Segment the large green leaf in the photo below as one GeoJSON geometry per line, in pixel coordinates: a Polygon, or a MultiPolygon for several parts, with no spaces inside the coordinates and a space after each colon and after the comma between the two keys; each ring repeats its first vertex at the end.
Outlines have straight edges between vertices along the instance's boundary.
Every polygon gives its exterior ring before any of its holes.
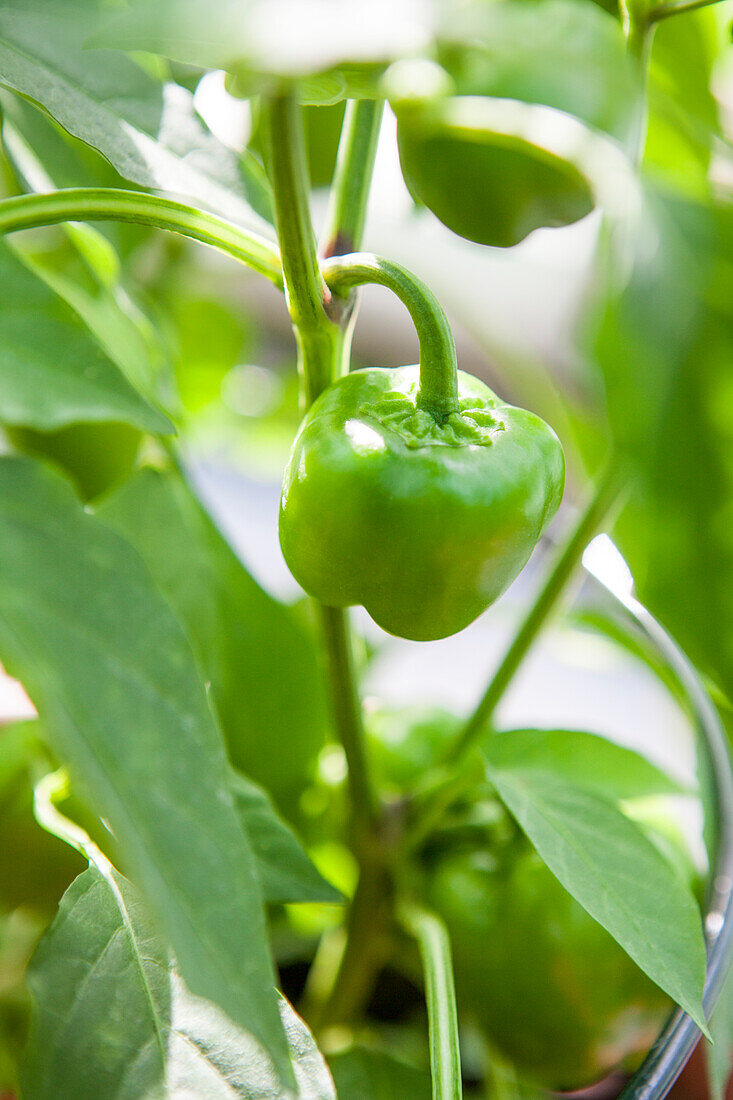
{"type": "Polygon", "coordinates": [[[229,771],[223,747],[188,641],[134,549],[117,534],[83,510],[66,481],[37,463],[6,457],[0,461],[0,660],[24,685],[35,703],[54,750],[81,784],[97,814],[109,821],[124,857],[170,939],[189,988],[215,1002],[269,1051],[279,1069],[287,1075],[290,1065],[276,1008],[263,909],[251,849],[238,819],[228,783],[229,771]]]}
{"type": "Polygon", "coordinates": [[[496,762],[487,757],[487,774],[504,803],[527,835],[544,862],[560,882],[601,925],[609,931],[641,969],[691,1015],[702,1029],[706,1029],[701,1000],[705,975],[705,950],[700,913],[691,891],[636,824],[623,814],[612,802],[595,793],[539,771],[528,770],[506,758],[496,762]]]}
{"type": "Polygon", "coordinates": [[[718,105],[711,86],[714,67],[726,45],[724,28],[716,29],[716,13],[710,10],[689,13],[664,20],[654,32],[649,79],[649,116],[644,155],[644,167],[662,180],[664,186],[690,196],[705,196],[709,190],[709,173],[714,135],[718,132],[718,105]]]}
{"type": "Polygon", "coordinates": [[[217,1100],[336,1100],[332,1080],[307,1028],[282,997],[279,1006],[297,1087],[284,1089],[265,1050],[253,1035],[235,1024],[213,1003],[192,993],[133,886],[102,860],[77,878],[63,898],[58,915],[34,956],[28,980],[35,1003],[31,1037],[25,1060],[24,1093],[28,1100],[77,1100],[81,1097],[105,1100],[180,1100],[184,1096],[217,1100]]]}
{"type": "Polygon", "coordinates": [[[444,26],[439,57],[456,81],[456,89],[460,95],[486,95],[544,104],[573,114],[587,123],[624,140],[632,124],[638,92],[626,51],[620,22],[586,0],[499,0],[493,3],[474,2],[462,6],[444,26]]]}
{"type": "Polygon", "coordinates": [[[117,50],[85,50],[84,39],[94,28],[102,5],[96,0],[4,0],[0,8],[0,83],[37,103],[71,133],[98,149],[125,178],[145,186],[187,195],[257,230],[272,232],[259,214],[267,205],[267,187],[254,159],[243,159],[221,145],[205,127],[194,111],[191,93],[174,83],[163,85],[117,50]]]}
{"type": "Polygon", "coordinates": [[[233,775],[232,786],[237,810],[252,847],[256,862],[257,873],[264,898],[269,903],[319,902],[336,903],[343,901],[343,896],[322,877],[306,854],[296,835],[278,814],[265,791],[241,775],[233,775]]]}
{"type": "Polygon", "coordinates": [[[309,779],[327,727],[326,707],[315,643],[287,609],[264,592],[251,578],[183,480],[175,473],[144,468],[101,506],[100,515],[136,546],[168,600],[186,627],[210,687],[234,765],[268,789],[287,816],[293,817],[295,799],[309,779]]]}
{"type": "Polygon", "coordinates": [[[0,240],[0,280],[4,289],[0,306],[0,422],[50,429],[82,421],[121,421],[154,433],[171,432],[169,419],[139,396],[82,322],[76,312],[27,267],[9,245],[0,240]]]}
{"type": "Polygon", "coordinates": [[[652,795],[681,793],[680,785],[636,752],[616,744],[601,736],[579,731],[526,729],[510,731],[486,738],[483,743],[484,753],[494,767],[510,767],[514,773],[532,772],[532,781],[541,782],[542,774],[551,779],[558,779],[614,800],[627,800],[652,795]]]}
{"type": "MultiPolygon", "coordinates": [[[[25,262],[79,314],[107,353],[139,391],[154,396],[157,375],[166,361],[166,350],[159,332],[125,291],[121,279],[121,261],[113,245],[97,228],[85,223],[67,223],[52,238],[45,234],[40,240],[33,236],[23,244],[22,253],[25,262]]],[[[54,190],[58,185],[56,174],[52,177],[18,128],[5,117],[2,129],[4,150],[13,168],[20,190],[43,192],[54,190]]],[[[54,124],[33,107],[10,95],[14,115],[25,125],[30,118],[34,123],[31,132],[34,139],[40,134],[44,135],[54,167],[58,151],[69,153],[68,142],[62,138],[54,124]]]]}
{"type": "Polygon", "coordinates": [[[399,1100],[429,1100],[433,1094],[430,1075],[397,1060],[384,1052],[373,1050],[363,1046],[355,1046],[344,1052],[330,1057],[329,1063],[337,1089],[339,1100],[399,1100]]]}
{"type": "Polygon", "coordinates": [[[154,5],[138,0],[127,11],[111,15],[106,25],[90,41],[126,50],[145,50],[201,67],[280,76],[301,76],[326,71],[343,64],[383,62],[427,46],[433,22],[431,4],[423,0],[351,0],[214,0],[203,6],[198,0],[158,0],[154,5]]]}
{"type": "Polygon", "coordinates": [[[592,328],[592,354],[602,370],[607,414],[619,454],[630,464],[632,495],[616,534],[630,564],[641,599],[668,627],[691,657],[733,698],[733,525],[731,521],[733,416],[730,365],[733,348],[733,207],[683,202],[649,192],[631,278],[620,293],[605,296],[598,324],[592,328]]]}

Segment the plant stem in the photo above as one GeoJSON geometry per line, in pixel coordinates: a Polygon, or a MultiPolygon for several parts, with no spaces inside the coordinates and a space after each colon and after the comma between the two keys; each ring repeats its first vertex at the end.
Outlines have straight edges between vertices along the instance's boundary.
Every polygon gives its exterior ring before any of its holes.
{"type": "Polygon", "coordinates": [[[461,1100],[463,1093],[456,1002],[450,942],[445,925],[437,916],[413,904],[405,904],[400,909],[400,918],[405,928],[417,941],[422,960],[425,980],[430,1038],[430,1052],[433,1089],[433,1100],[461,1100]]]}
{"type": "Polygon", "coordinates": [[[451,749],[446,764],[454,764],[463,758],[489,725],[497,706],[535,639],[547,621],[581,559],[584,551],[596,531],[618,499],[623,488],[623,475],[613,458],[599,480],[595,492],[559,554],[536,599],[523,621],[483,697],[451,749]]]}
{"type": "Polygon", "coordinates": [[[276,222],[287,302],[295,334],[307,406],[332,382],[339,328],[327,317],[324,306],[329,293],[320,272],[309,206],[308,175],[302,122],[295,93],[290,92],[274,96],[265,101],[263,113],[269,173],[274,195],[276,222]]]}
{"type": "Polygon", "coordinates": [[[373,170],[383,109],[383,100],[350,100],[346,108],[335,173],[320,254],[325,258],[356,252],[361,246],[366,216],[367,199],[373,170]]]}
{"type": "Polygon", "coordinates": [[[348,767],[348,778],[351,794],[358,841],[373,833],[378,814],[378,802],[372,785],[365,752],[365,739],[359,698],[356,690],[352,648],[347,619],[342,609],[318,605],[323,635],[328,661],[328,679],[335,722],[346,756],[348,767]]]}
{"type": "Polygon", "coordinates": [[[654,22],[649,11],[644,9],[644,0],[619,0],[624,32],[625,32],[627,53],[634,63],[639,77],[639,100],[629,142],[630,155],[637,169],[643,160],[646,137],[648,114],[648,80],[650,57],[654,31],[654,22]]]}
{"type": "Polygon", "coordinates": [[[458,410],[456,349],[450,325],[440,304],[428,287],[402,266],[368,253],[356,253],[327,260],[322,265],[324,277],[330,289],[336,294],[345,295],[354,287],[368,283],[382,285],[393,291],[407,307],[416,329],[420,347],[420,379],[417,403],[439,420],[458,410]]]}
{"type": "Polygon", "coordinates": [[[246,264],[282,287],[282,271],[277,247],[265,238],[244,229],[217,216],[166,198],[139,192],[108,188],[71,188],[44,193],[37,193],[13,197],[0,201],[0,234],[70,221],[109,221],[128,222],[176,232],[220,250],[246,264]]]}
{"type": "MultiPolygon", "coordinates": [[[[324,307],[329,291],[320,273],[309,206],[308,178],[302,122],[295,94],[289,93],[276,96],[266,101],[264,111],[269,171],[274,194],[276,219],[287,302],[297,341],[306,401],[310,405],[333,379],[337,358],[343,349],[340,327],[327,317],[324,307]]],[[[318,605],[328,663],[328,674],[335,726],[346,753],[357,843],[374,831],[377,812],[377,801],[371,786],[364,747],[365,741],[360,704],[356,687],[347,618],[343,610],[318,605]]]]}
{"type": "Polygon", "coordinates": [[[321,1030],[336,1024],[349,1023],[357,1017],[369,999],[376,975],[388,954],[388,937],[390,918],[388,903],[390,887],[389,878],[380,861],[362,858],[359,880],[349,909],[346,944],[330,994],[321,1011],[310,1021],[316,1029],[321,1030]]]}
{"type": "MultiPolygon", "coordinates": [[[[369,193],[375,159],[383,108],[382,101],[360,100],[347,102],[338,151],[337,162],[326,221],[320,248],[321,255],[325,258],[355,251],[361,247],[369,193]]],[[[351,343],[358,305],[357,296],[352,293],[346,301],[336,298],[327,303],[327,313],[339,324],[340,340],[334,370],[337,377],[349,370],[351,343]]]]}

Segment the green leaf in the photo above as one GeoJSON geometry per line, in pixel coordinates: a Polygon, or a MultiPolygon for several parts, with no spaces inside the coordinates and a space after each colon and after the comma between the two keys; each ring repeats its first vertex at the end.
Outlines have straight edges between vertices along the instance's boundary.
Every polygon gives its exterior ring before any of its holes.
{"type": "Polygon", "coordinates": [[[41,829],[34,818],[31,770],[45,765],[46,755],[38,737],[37,720],[11,724],[0,729],[0,876],[0,912],[11,913],[20,906],[30,913],[43,914],[47,919],[52,916],[65,889],[83,868],[83,860],[65,844],[41,829]]]}
{"type": "Polygon", "coordinates": [[[31,1100],[75,1100],[84,1096],[100,1100],[178,1100],[185,1095],[212,1100],[337,1100],[328,1071],[307,1028],[283,997],[278,1004],[297,1087],[293,1090],[280,1085],[271,1061],[254,1035],[238,1026],[215,1005],[190,990],[134,887],[105,862],[82,873],[65,894],[57,916],[34,956],[28,980],[35,1003],[31,1036],[25,1059],[24,1094],[31,1100]]]}
{"type": "Polygon", "coordinates": [[[511,770],[515,774],[532,773],[531,782],[540,784],[544,774],[550,781],[556,779],[613,800],[628,800],[652,795],[684,793],[680,785],[636,752],[618,745],[599,735],[577,731],[525,729],[504,732],[484,739],[483,750],[492,767],[511,770]]]}
{"type": "Polygon", "coordinates": [[[636,253],[630,277],[619,292],[607,293],[590,328],[590,350],[601,371],[608,419],[618,453],[629,463],[631,496],[615,534],[633,573],[640,600],[665,624],[694,662],[733,697],[733,545],[730,502],[733,498],[733,469],[730,458],[733,435],[733,396],[730,367],[733,344],[733,206],[686,202],[648,190],[642,224],[635,237],[636,253]]]}
{"type": "Polygon", "coordinates": [[[493,3],[470,3],[451,13],[441,35],[440,61],[455,79],[457,92],[462,95],[486,95],[544,104],[568,112],[624,141],[630,134],[638,92],[619,21],[586,0],[499,0],[493,3]]]}
{"type": "Polygon", "coordinates": [[[189,988],[215,1002],[264,1046],[282,1073],[290,1070],[276,1008],[262,902],[256,880],[253,857],[233,804],[224,749],[188,641],[135,551],[118,535],[82,509],[67,482],[38,463],[6,457],[0,461],[0,658],[11,674],[19,678],[34,701],[53,748],[82,787],[95,811],[110,823],[124,857],[171,942],[189,988]]]}
{"type": "Polygon", "coordinates": [[[640,968],[691,1015],[702,1031],[707,1031],[702,1006],[706,956],[700,914],[692,893],[641,830],[612,803],[594,793],[542,773],[488,761],[487,772],[498,793],[549,868],[569,893],[614,937],[640,968]]]}
{"type": "Polygon", "coordinates": [[[142,185],[189,196],[247,226],[271,234],[270,225],[255,212],[253,204],[261,204],[265,183],[253,158],[241,158],[226,148],[208,131],[194,111],[192,94],[177,84],[162,85],[119,51],[84,49],[84,39],[94,28],[102,6],[97,0],[35,0],[31,6],[24,0],[5,0],[0,8],[0,83],[39,104],[70,133],[98,149],[126,179],[142,185]]]}
{"type": "MultiPolygon", "coordinates": [[[[457,97],[423,107],[403,100],[393,102],[397,114],[400,158],[405,181],[414,198],[428,207],[452,232],[480,244],[504,247],[515,245],[537,228],[570,224],[588,214],[594,207],[593,189],[583,171],[553,148],[553,118],[561,131],[574,121],[545,107],[532,106],[509,100],[492,100],[475,97],[457,97]]],[[[573,144],[564,139],[559,146],[572,149],[573,144]]]]}
{"type": "Polygon", "coordinates": [[[663,20],[655,30],[652,46],[648,91],[649,114],[643,166],[666,187],[690,196],[704,197],[709,193],[709,174],[714,136],[719,133],[718,105],[710,85],[716,62],[728,45],[724,35],[716,31],[716,14],[712,11],[699,11],[663,20]]]}
{"type": "Polygon", "coordinates": [[[333,1056],[328,1061],[340,1100],[364,1100],[368,1097],[372,1100],[431,1100],[432,1089],[430,1076],[382,1052],[363,1046],[355,1046],[344,1052],[333,1056]]]}
{"type": "Polygon", "coordinates": [[[432,21],[431,5],[424,0],[373,0],[367,5],[358,0],[276,0],[212,0],[204,6],[197,0],[158,0],[154,5],[138,0],[129,10],[111,15],[106,23],[90,40],[90,44],[111,46],[117,49],[148,51],[203,68],[225,69],[238,73],[299,76],[324,72],[342,64],[384,62],[405,54],[410,55],[429,44],[432,21]]]}
{"type": "Polygon", "coordinates": [[[121,421],[153,433],[169,433],[173,429],[167,418],[138,395],[121,372],[93,338],[74,310],[28,269],[13,249],[0,240],[0,280],[4,289],[0,306],[0,422],[48,430],[84,421],[121,421]]]}
{"type": "Polygon", "coordinates": [[[258,877],[264,898],[269,903],[288,903],[311,902],[338,903],[343,902],[343,896],[323,878],[310,860],[292,829],[279,816],[266,792],[243,776],[233,775],[232,782],[235,804],[255,857],[258,877]]]}
{"type": "Polygon", "coordinates": [[[101,506],[99,515],[132,542],[142,556],[160,588],[187,629],[211,689],[233,764],[268,790],[286,816],[293,817],[295,801],[311,775],[327,729],[327,713],[315,643],[288,609],[266,594],[249,575],[179,474],[144,468],[101,506]]]}

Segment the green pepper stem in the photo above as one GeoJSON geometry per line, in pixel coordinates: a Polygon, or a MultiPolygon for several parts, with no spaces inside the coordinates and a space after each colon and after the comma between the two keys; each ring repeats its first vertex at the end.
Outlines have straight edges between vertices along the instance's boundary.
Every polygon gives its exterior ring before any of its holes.
{"type": "Polygon", "coordinates": [[[629,151],[634,165],[637,169],[642,162],[645,148],[648,119],[648,75],[655,22],[649,11],[639,10],[639,0],[619,0],[628,56],[633,60],[639,79],[639,98],[629,140],[629,151]]]}
{"type": "Polygon", "coordinates": [[[448,320],[438,300],[428,287],[402,266],[368,253],[356,253],[326,260],[322,265],[323,275],[329,287],[335,294],[346,295],[354,287],[366,284],[377,284],[390,288],[406,306],[415,326],[420,346],[420,377],[417,404],[441,422],[452,413],[458,411],[457,364],[455,344],[448,320]]]}
{"type": "Polygon", "coordinates": [[[390,943],[389,882],[387,873],[379,861],[364,857],[361,862],[358,882],[351,903],[347,920],[345,945],[329,995],[321,1008],[313,1013],[309,1021],[317,1031],[339,1024],[348,1024],[358,1017],[370,997],[377,974],[388,956],[390,943]]]}
{"type": "Polygon", "coordinates": [[[112,221],[133,223],[176,232],[222,251],[264,275],[277,285],[282,286],[282,273],[279,253],[274,243],[225,219],[166,198],[139,192],[110,188],[71,188],[48,192],[16,196],[0,201],[0,234],[70,221],[112,221]]]}
{"type": "Polygon", "coordinates": [[[335,722],[346,755],[348,767],[348,779],[357,823],[366,831],[372,832],[377,819],[377,799],[372,784],[366,757],[365,742],[360,703],[355,685],[356,681],[352,649],[347,617],[343,609],[318,605],[323,635],[329,660],[329,685],[335,722]]]}
{"type": "Polygon", "coordinates": [[[339,341],[339,328],[327,316],[324,306],[329,293],[320,272],[309,205],[308,173],[301,113],[294,92],[287,92],[264,100],[263,114],[267,166],[273,190],[277,233],[279,242],[287,303],[297,342],[306,400],[308,406],[332,381],[335,356],[339,341]]]}
{"type": "Polygon", "coordinates": [[[399,907],[399,916],[404,928],[417,941],[423,965],[428,1015],[433,1100],[461,1100],[463,1094],[457,1012],[450,942],[446,927],[438,916],[410,902],[399,907]]]}
{"type": "Polygon", "coordinates": [[[547,621],[580,561],[584,551],[596,531],[618,500],[624,487],[624,475],[620,463],[612,459],[598,482],[594,493],[557,558],[532,606],[529,610],[479,704],[467,722],[447,756],[446,764],[454,764],[462,759],[489,726],[496,708],[534,641],[547,621]]]}
{"type": "Polygon", "coordinates": [[[366,216],[367,201],[373,170],[383,110],[383,100],[352,100],[347,103],[327,216],[320,251],[324,258],[352,253],[361,247],[366,216]]]}
{"type": "MultiPolygon", "coordinates": [[[[301,114],[295,95],[288,93],[265,100],[264,111],[268,167],[274,195],[277,230],[281,254],[286,295],[297,343],[307,405],[311,404],[333,379],[343,346],[340,326],[329,319],[324,308],[329,292],[320,272],[309,206],[308,174],[301,114]]],[[[335,727],[346,754],[355,826],[360,839],[374,831],[377,807],[366,761],[365,742],[360,703],[356,688],[347,616],[343,610],[319,605],[335,727]]]]}
{"type": "MultiPolygon", "coordinates": [[[[361,248],[368,200],[383,110],[383,102],[376,100],[347,101],[338,150],[338,155],[325,226],[319,251],[323,258],[356,251],[361,248]]],[[[348,371],[352,339],[358,304],[356,293],[352,294],[346,302],[339,302],[339,311],[333,309],[336,303],[332,300],[326,309],[339,326],[340,338],[334,365],[334,376],[339,376],[348,371]]]]}

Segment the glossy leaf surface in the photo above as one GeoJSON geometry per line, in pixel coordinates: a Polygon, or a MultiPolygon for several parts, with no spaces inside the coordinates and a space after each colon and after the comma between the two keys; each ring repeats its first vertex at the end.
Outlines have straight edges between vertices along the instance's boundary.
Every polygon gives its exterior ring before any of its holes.
{"type": "Polygon", "coordinates": [[[93,865],[76,880],[63,898],[58,915],[33,959],[30,984],[35,1003],[32,1034],[25,1061],[24,1094],[31,1100],[75,1100],[82,1095],[101,1100],[179,1100],[184,1096],[229,1100],[336,1100],[329,1073],[307,1028],[283,998],[278,1002],[297,1088],[283,1088],[267,1054],[252,1035],[238,1027],[216,1005],[190,992],[135,887],[104,862],[101,870],[93,865]]]}
{"type": "Polygon", "coordinates": [[[125,178],[141,185],[189,196],[255,229],[272,232],[254,208],[262,209],[266,188],[258,166],[228,150],[206,129],[193,108],[192,93],[175,83],[161,83],[119,51],[85,49],[85,40],[94,28],[102,6],[95,0],[36,0],[31,6],[23,0],[6,0],[0,8],[0,83],[41,105],[60,125],[101,152],[125,178]]]}
{"type": "Polygon", "coordinates": [[[513,772],[530,772],[539,782],[542,775],[563,781],[612,800],[626,800],[652,795],[681,793],[680,785],[638,753],[595,734],[578,731],[526,729],[509,731],[484,739],[483,751],[494,767],[509,766],[513,772]]]}
{"type": "Polygon", "coordinates": [[[289,1068],[275,1001],[262,904],[251,850],[234,808],[224,750],[189,643],[136,552],[121,537],[83,510],[65,480],[29,460],[6,458],[0,462],[0,657],[8,671],[20,679],[37,707],[53,749],[85,791],[96,813],[109,821],[123,855],[175,949],[185,979],[195,992],[216,1002],[268,1050],[283,1073],[289,1068]]]}
{"type": "Polygon", "coordinates": [[[487,758],[487,774],[502,799],[544,861],[566,889],[615,938],[644,972],[689,1012],[700,1026],[706,1027],[701,1002],[705,971],[705,951],[700,913],[692,893],[641,830],[608,799],[579,786],[522,768],[521,758],[514,767],[508,758],[496,763],[487,758]]]}

